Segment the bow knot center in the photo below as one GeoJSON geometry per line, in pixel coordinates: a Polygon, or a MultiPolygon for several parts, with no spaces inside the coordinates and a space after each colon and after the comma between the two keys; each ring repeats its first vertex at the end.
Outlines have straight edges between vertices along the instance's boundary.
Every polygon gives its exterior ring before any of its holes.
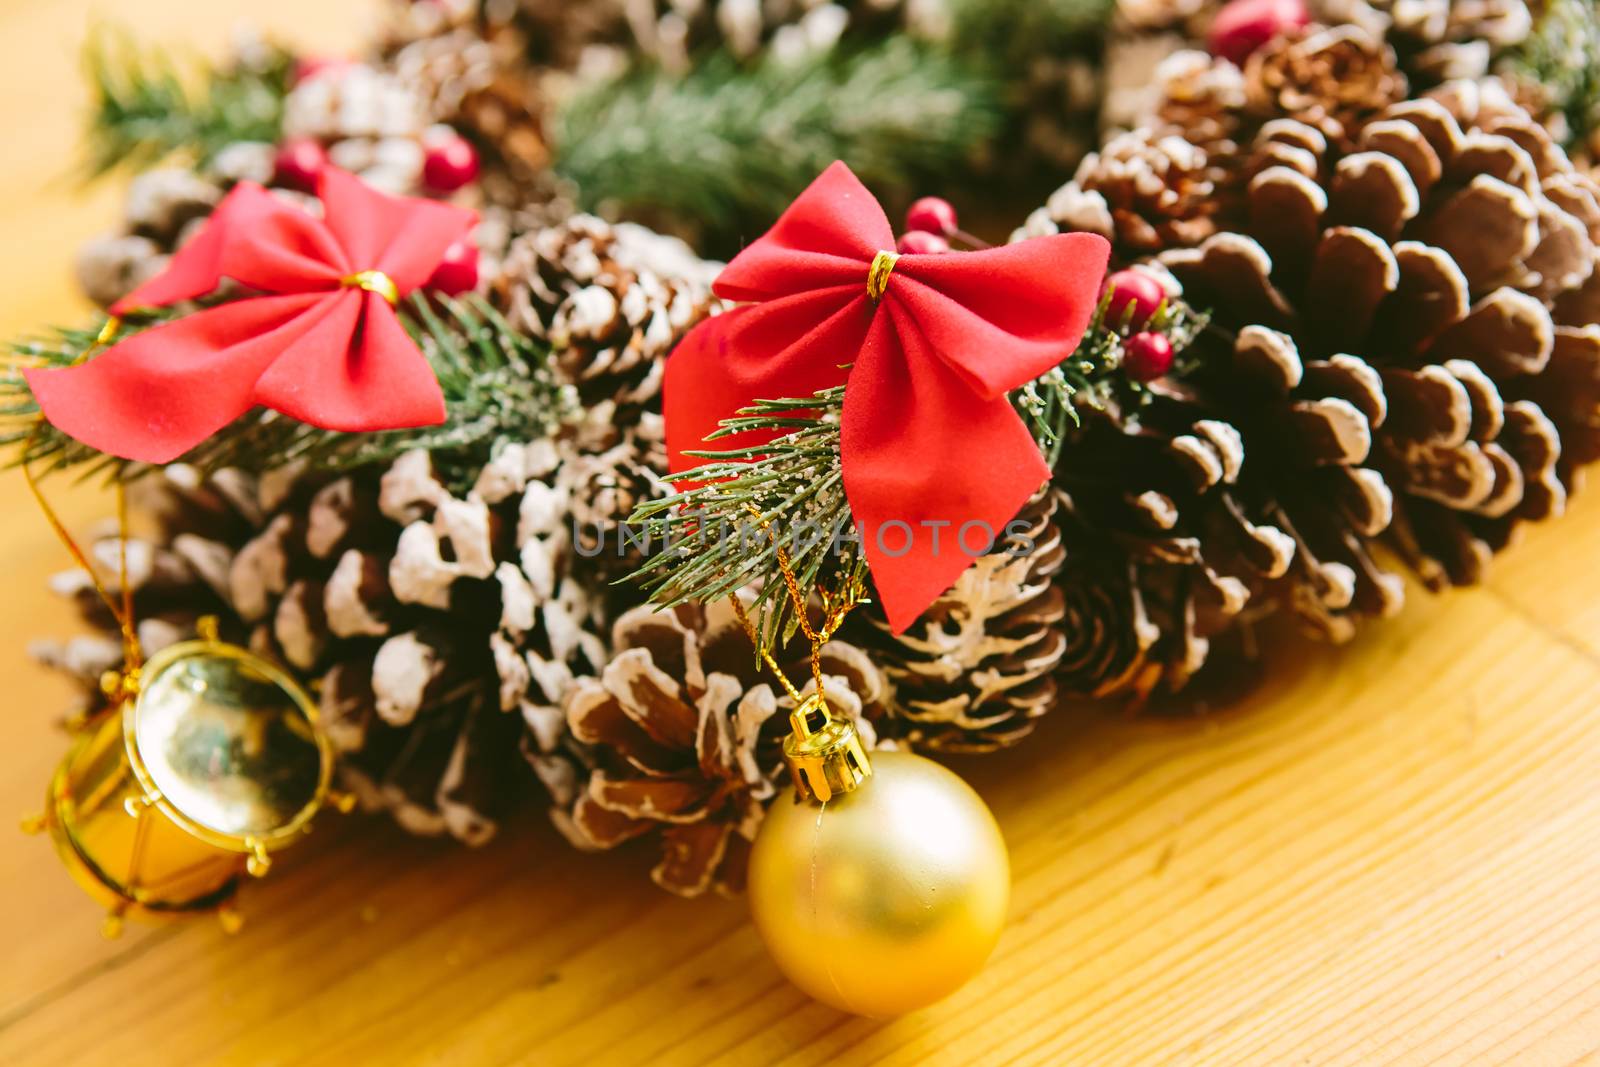
{"type": "Polygon", "coordinates": [[[872,302],[877,303],[882,297],[899,256],[894,251],[880,250],[876,254],[869,269],[867,281],[867,292],[872,302]]]}
{"type": "Polygon", "coordinates": [[[398,306],[400,295],[396,283],[384,272],[376,270],[364,270],[340,279],[340,285],[344,288],[353,288],[375,293],[381,296],[392,306],[398,306]]]}

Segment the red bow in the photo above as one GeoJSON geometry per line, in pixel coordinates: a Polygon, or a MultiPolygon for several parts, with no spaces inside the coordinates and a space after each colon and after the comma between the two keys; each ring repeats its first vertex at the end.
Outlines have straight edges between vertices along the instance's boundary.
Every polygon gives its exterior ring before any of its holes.
{"type": "MultiPolygon", "coordinates": [[[[715,282],[718,296],[753,303],[712,319],[691,331],[668,361],[665,380],[667,442],[675,472],[703,463],[690,455],[723,420],[755,400],[805,396],[848,380],[840,429],[843,483],[879,597],[896,633],[910,625],[996,537],[1049,475],[1048,466],[1005,394],[1046,372],[1074,351],[1091,318],[1110,254],[1107,241],[1090,233],[1048,236],[982,252],[885,257],[895,238],[881,207],[843,163],[834,163],[796,200],[769,232],[734,259],[715,282]]],[[[726,447],[746,447],[760,441],[742,435],[726,447]]]]}
{"type": "Polygon", "coordinates": [[[319,184],[325,219],[319,220],[252,183],[242,183],[224,199],[199,235],[174,256],[167,270],[113,306],[114,314],[196,298],[215,290],[224,277],[267,295],[231,301],[140,333],[80,366],[25,372],[44,416],[60,430],[102,452],[151,464],[172,461],[257,404],[313,425],[340,431],[366,431],[439,424],[447,415],[440,387],[426,359],[397,319],[397,299],[426,282],[450,245],[470,232],[475,214],[430,200],[389,198],[340,169],[326,168],[319,184]]]}

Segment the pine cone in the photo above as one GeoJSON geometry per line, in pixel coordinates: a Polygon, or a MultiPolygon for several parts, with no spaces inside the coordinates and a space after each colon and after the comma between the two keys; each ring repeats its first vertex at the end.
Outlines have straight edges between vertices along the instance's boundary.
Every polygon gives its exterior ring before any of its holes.
{"type": "MultiPolygon", "coordinates": [[[[730,894],[742,890],[748,852],[768,803],[777,793],[782,766],[781,743],[794,702],[761,672],[750,642],[727,602],[664,611],[646,605],[619,616],[613,634],[614,655],[597,678],[579,679],[566,702],[567,720],[575,746],[573,759],[538,756],[533,761],[557,799],[551,814],[558,828],[581,849],[608,849],[635,838],[649,838],[662,854],[651,875],[661,887],[689,897],[713,888],[730,894]]],[[[826,692],[832,709],[855,720],[870,748],[873,738],[871,720],[882,715],[888,683],[862,650],[835,640],[823,649],[826,692]]],[[[783,665],[791,680],[809,679],[804,694],[813,691],[806,659],[783,665]]]]}
{"type": "MultiPolygon", "coordinates": [[[[1343,129],[1348,151],[1314,125],[1282,119],[1263,128],[1252,151],[1232,163],[1249,202],[1218,222],[1238,229],[1160,256],[1192,303],[1215,310],[1215,322],[1238,336],[1231,364],[1210,355],[1183,389],[1161,388],[1182,401],[1170,426],[1140,414],[1158,452],[1175,452],[1192,412],[1233,426],[1244,447],[1237,485],[1198,520],[1161,502],[1150,514],[1174,530],[1238,518],[1276,534],[1236,539],[1257,549],[1288,547],[1280,566],[1251,575],[1224,565],[1217,573],[1241,580],[1256,601],[1288,606],[1327,637],[1347,638],[1359,617],[1395,609],[1402,587],[1372,559],[1380,542],[1399,552],[1431,587],[1476,582],[1493,552],[1508,543],[1517,524],[1559,515],[1580,465],[1600,455],[1600,279],[1595,275],[1600,193],[1496,83],[1458,82],[1343,129]],[[1252,398],[1247,409],[1232,404],[1230,393],[1252,398]]],[[[1121,469],[1110,452],[1072,459],[1072,470],[1121,469]]],[[[1201,536],[1198,557],[1215,566],[1210,544],[1201,536]]]]}
{"type": "Polygon", "coordinates": [[[86,296],[101,306],[109,306],[166,268],[169,258],[194,232],[225,192],[219,184],[183,167],[167,167],[147,171],[131,181],[125,200],[122,230],[86,242],[78,251],[75,267],[78,283],[86,296]]]}
{"type": "Polygon", "coordinates": [[[590,420],[583,431],[585,448],[602,452],[618,443],[626,430],[637,426],[647,413],[659,412],[659,395],[666,354],[688,330],[719,307],[709,289],[720,265],[700,260],[683,242],[628,223],[612,225],[590,215],[576,215],[560,225],[519,237],[508,251],[501,275],[492,288],[492,297],[518,327],[551,340],[559,369],[576,389],[590,420]]]}
{"type": "Polygon", "coordinates": [[[1351,25],[1328,29],[1312,27],[1282,35],[1251,54],[1244,67],[1245,108],[1258,124],[1287,116],[1317,129],[1335,144],[1348,144],[1350,133],[1366,119],[1407,95],[1405,76],[1397,70],[1392,50],[1380,40],[1351,25]]]}
{"type": "Polygon", "coordinates": [[[1498,56],[1522,43],[1533,30],[1533,15],[1527,0],[1313,0],[1312,8],[1319,20],[1330,24],[1349,23],[1358,24],[1374,36],[1384,38],[1396,50],[1402,68],[1418,86],[1428,87],[1446,80],[1483,77],[1498,56]]]}
{"type": "Polygon", "coordinates": [[[567,0],[498,0],[477,4],[477,24],[485,33],[512,41],[529,66],[560,71],[578,71],[587,66],[614,70],[626,62],[623,48],[629,41],[627,0],[584,0],[578,3],[567,0]]]}
{"type": "Polygon", "coordinates": [[[1230,159],[1237,153],[1241,129],[1248,129],[1242,114],[1245,102],[1245,83],[1243,74],[1237,66],[1224,60],[1215,60],[1205,52],[1188,49],[1170,54],[1157,69],[1153,112],[1140,118],[1137,124],[1166,134],[1175,131],[1186,140],[1207,153],[1208,159],[1218,161],[1230,159]]]}
{"type": "Polygon", "coordinates": [[[483,158],[486,190],[495,202],[523,206],[512,190],[548,194],[547,171],[551,157],[544,126],[541,102],[545,95],[537,72],[524,66],[502,46],[471,29],[459,28],[411,42],[397,50],[388,64],[397,78],[415,92],[432,121],[451,125],[476,143],[483,158]],[[498,190],[497,171],[507,179],[507,188],[498,190]]]}
{"type": "Polygon", "coordinates": [[[695,56],[709,48],[720,47],[739,60],[748,61],[768,52],[781,61],[790,61],[833,49],[842,39],[877,36],[908,28],[907,19],[917,5],[906,0],[770,0],[761,4],[742,0],[713,0],[703,3],[683,3],[678,0],[649,0],[628,9],[628,23],[636,50],[671,71],[685,72],[695,56]]]}
{"type": "Polygon", "coordinates": [[[1312,25],[1277,37],[1251,54],[1242,71],[1225,59],[1213,59],[1199,52],[1180,52],[1167,59],[1158,74],[1161,84],[1156,109],[1145,123],[1166,132],[1169,127],[1205,150],[1214,164],[1231,162],[1239,151],[1247,150],[1265,127],[1284,119],[1315,127],[1323,137],[1348,150],[1355,129],[1384,108],[1407,97],[1407,82],[1398,68],[1393,50],[1380,38],[1350,24],[1333,28],[1312,25]]]}
{"type": "Polygon", "coordinates": [[[1357,155],[1309,144],[1307,128],[1282,127],[1251,162],[1253,220],[1231,251],[1218,246],[1165,256],[1169,267],[1227,320],[1267,322],[1323,352],[1354,352],[1380,368],[1388,403],[1374,459],[1399,496],[1392,539],[1431,585],[1475,583],[1492,551],[1507,543],[1516,522],[1559,515],[1576,466],[1594,458],[1595,391],[1589,382],[1600,281],[1595,275],[1599,190],[1495,84],[1459,82],[1388,111],[1359,131],[1357,155]]]}
{"type": "Polygon", "coordinates": [[[1015,554],[1003,550],[981,557],[903,634],[894,637],[880,613],[851,620],[850,637],[870,650],[893,685],[894,732],[916,747],[951,752],[987,752],[1016,743],[1032,731],[1036,720],[1057,703],[1053,676],[1067,644],[1061,629],[1064,597],[1053,581],[1064,560],[1055,493],[1043,489],[1021,511],[1013,528],[1015,554]]]}
{"type": "Polygon", "coordinates": [[[1129,258],[1164,248],[1198,243],[1216,230],[1211,218],[1218,205],[1206,153],[1177,134],[1161,135],[1144,129],[1116,136],[1081,162],[1073,180],[1056,191],[1042,208],[1033,213],[1013,239],[1067,231],[1095,232],[1112,240],[1120,257],[1129,258]]]}
{"type": "Polygon", "coordinates": [[[670,495],[674,490],[665,479],[668,472],[662,420],[656,415],[645,415],[639,425],[623,432],[620,441],[600,453],[587,452],[567,442],[563,446],[564,459],[557,475],[557,484],[569,495],[576,552],[607,590],[608,601],[615,607],[638,602],[641,595],[636,585],[618,582],[642,566],[660,546],[645,539],[644,532],[628,526],[628,519],[640,504],[670,495]]]}
{"type": "Polygon", "coordinates": [[[1380,534],[1390,521],[1387,490],[1380,477],[1362,467],[1370,451],[1374,413],[1382,410],[1383,389],[1376,373],[1348,356],[1308,361],[1287,334],[1252,325],[1231,344],[1214,332],[1201,336],[1190,355],[1197,369],[1178,380],[1153,381],[1127,406],[1114,401],[1089,412],[1062,452],[1055,481],[1064,491],[1066,630],[1068,642],[1061,679],[1068,693],[1101,697],[1126,694],[1137,703],[1186,688],[1207,664],[1213,642],[1252,617],[1280,608],[1293,611],[1319,633],[1334,639],[1348,636],[1350,613],[1385,614],[1399,607],[1400,585],[1374,565],[1364,539],[1380,534]]]}
{"type": "MultiPolygon", "coordinates": [[[[335,479],[275,475],[258,482],[227,471],[203,483],[181,466],[166,471],[156,538],[135,544],[136,613],[149,651],[191,633],[200,614],[219,614],[224,636],[284,665],[320,695],[323,723],[341,756],[341,773],[367,806],[389,810],[406,829],[479,843],[492,835],[526,775],[517,740],[526,731],[536,746],[554,746],[562,730],[560,705],[576,674],[590,672],[603,660],[603,628],[596,603],[569,572],[572,562],[564,497],[546,482],[555,452],[548,443],[506,444],[465,495],[455,496],[435,477],[425,453],[409,453],[386,470],[366,469],[335,479]]],[[[114,629],[78,576],[64,584],[111,639],[114,629]]],[[[100,546],[101,570],[115,576],[115,541],[100,546]]],[[[83,652],[52,659],[85,665],[83,652]]]]}
{"type": "Polygon", "coordinates": [[[1210,23],[1222,5],[1221,0],[1116,0],[1104,48],[1103,63],[1104,98],[1099,118],[1100,130],[1125,130],[1145,124],[1158,101],[1162,79],[1158,74],[1166,59],[1205,40],[1210,23]]]}
{"type": "Polygon", "coordinates": [[[396,195],[414,195],[420,190],[424,160],[423,137],[431,123],[425,102],[418,93],[418,87],[388,71],[365,65],[349,65],[306,78],[297,83],[284,100],[283,139],[314,139],[324,144],[331,164],[356,174],[373,186],[396,195]]]}

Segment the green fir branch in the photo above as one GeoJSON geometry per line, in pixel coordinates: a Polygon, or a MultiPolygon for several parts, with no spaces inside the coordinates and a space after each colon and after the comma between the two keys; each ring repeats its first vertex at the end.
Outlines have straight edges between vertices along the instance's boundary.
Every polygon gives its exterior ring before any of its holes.
{"type": "Polygon", "coordinates": [[[680,79],[655,69],[640,69],[579,94],[559,115],[558,173],[576,184],[585,207],[640,218],[688,222],[722,238],[751,238],[780,214],[793,198],[831,162],[843,158],[869,187],[909,187],[921,176],[943,173],[964,162],[998,130],[1000,105],[993,83],[968,65],[903,38],[888,38],[854,51],[824,53],[788,63],[770,56],[747,67],[722,54],[709,57],[680,79]]]}
{"type": "Polygon", "coordinates": [[[759,401],[725,421],[709,442],[753,431],[777,431],[783,436],[755,447],[691,453],[709,461],[674,480],[699,483],[695,488],[643,504],[630,516],[630,523],[642,524],[662,550],[626,580],[641,581],[653,600],[665,606],[719,600],[750,584],[760,586],[750,611],[765,651],[781,645],[793,635],[798,623],[777,559],[781,547],[802,590],[837,589],[867,576],[857,530],[845,496],[839,450],[839,423],[845,387],[837,386],[808,397],[759,401]]]}
{"type": "Polygon", "coordinates": [[[1056,58],[1099,46],[1116,5],[1116,0],[951,0],[950,49],[992,64],[1000,74],[1014,80],[1027,77],[1029,63],[1042,57],[1056,58]]]}
{"type": "Polygon", "coordinates": [[[94,179],[117,169],[145,170],[176,154],[204,166],[224,147],[242,141],[275,142],[280,135],[284,101],[290,86],[294,58],[281,48],[267,47],[260,55],[219,67],[195,60],[183,66],[171,54],[133,42],[127,35],[104,29],[92,37],[83,55],[93,97],[86,134],[85,170],[94,179]]]}
{"type": "MultiPolygon", "coordinates": [[[[230,467],[254,473],[302,462],[317,469],[338,470],[389,462],[405,452],[422,448],[434,454],[436,471],[453,487],[462,488],[492,455],[496,442],[504,439],[525,441],[548,436],[577,411],[577,399],[570,386],[562,384],[550,362],[547,342],[522,334],[482,299],[433,301],[415,293],[402,307],[402,320],[427,356],[445,396],[448,417],[442,425],[371,433],[344,433],[313,427],[265,409],[253,409],[180,459],[206,473],[230,467]]],[[[40,472],[74,470],[86,477],[122,473],[133,478],[149,469],[102,454],[39,420],[39,410],[20,372],[23,367],[67,367],[94,357],[99,330],[60,330],[53,339],[13,344],[11,364],[0,377],[0,448],[10,448],[12,462],[26,461],[40,472]]],[[[118,339],[170,318],[171,314],[126,323],[118,339]]]]}
{"type": "Polygon", "coordinates": [[[1542,94],[1552,112],[1565,119],[1567,148],[1583,148],[1600,130],[1600,8],[1594,0],[1549,0],[1532,34],[1504,61],[1504,69],[1542,94]]]}
{"type": "Polygon", "coordinates": [[[1064,441],[1081,421],[1079,412],[1085,408],[1104,409],[1114,397],[1123,408],[1141,406],[1149,396],[1147,388],[1120,372],[1127,340],[1136,332],[1154,332],[1166,336],[1174,348],[1174,365],[1170,373],[1180,377],[1192,370],[1195,358],[1189,348],[1209,322],[1209,314],[1197,311],[1182,300],[1167,299],[1138,331],[1131,327],[1132,303],[1126,308],[1122,322],[1107,322],[1110,293],[1104,295],[1085,334],[1073,355],[1043,376],[1014,393],[1013,403],[1030,427],[1052,470],[1057,466],[1064,441]]]}

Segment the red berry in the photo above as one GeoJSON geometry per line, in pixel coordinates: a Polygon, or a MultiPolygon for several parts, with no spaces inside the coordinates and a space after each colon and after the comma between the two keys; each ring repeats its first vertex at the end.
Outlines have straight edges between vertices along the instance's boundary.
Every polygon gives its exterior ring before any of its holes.
{"type": "Polygon", "coordinates": [[[1133,267],[1113,273],[1107,280],[1106,289],[1111,293],[1107,311],[1107,322],[1114,328],[1142,329],[1166,299],[1166,292],[1160,282],[1147,272],[1133,267]],[[1124,315],[1129,316],[1125,324],[1124,315]]]}
{"type": "Polygon", "coordinates": [[[327,153],[319,141],[309,138],[297,138],[285,142],[279,146],[275,159],[274,174],[274,184],[309,193],[316,192],[321,174],[328,164],[327,153]]]}
{"type": "Polygon", "coordinates": [[[950,252],[950,244],[943,236],[923,231],[912,231],[901,236],[897,242],[896,251],[902,254],[937,254],[950,252]]]}
{"type": "Polygon", "coordinates": [[[931,196],[918,199],[908,209],[905,228],[909,231],[947,236],[956,232],[958,228],[958,220],[956,210],[947,200],[931,196]]]}
{"type": "Polygon", "coordinates": [[[1231,0],[1215,17],[1208,35],[1208,42],[1211,53],[1240,65],[1255,51],[1280,35],[1306,25],[1311,20],[1305,0],[1231,0]]]}
{"type": "Polygon", "coordinates": [[[1169,371],[1174,359],[1174,351],[1171,341],[1164,335],[1152,332],[1141,332],[1128,339],[1124,346],[1123,368],[1126,374],[1135,381],[1148,382],[1161,377],[1169,371]]]}
{"type": "Polygon", "coordinates": [[[425,185],[434,192],[445,193],[454,192],[475,181],[479,171],[479,161],[477,151],[468,141],[458,135],[451,135],[427,146],[425,155],[423,174],[425,185]]]}
{"type": "Polygon", "coordinates": [[[345,57],[333,56],[305,56],[295,59],[291,73],[291,84],[297,85],[311,79],[340,72],[354,65],[353,61],[345,57]]]}
{"type": "Polygon", "coordinates": [[[425,286],[447,296],[456,296],[476,289],[479,279],[479,251],[470,239],[462,239],[449,246],[442,259],[425,286]]]}

